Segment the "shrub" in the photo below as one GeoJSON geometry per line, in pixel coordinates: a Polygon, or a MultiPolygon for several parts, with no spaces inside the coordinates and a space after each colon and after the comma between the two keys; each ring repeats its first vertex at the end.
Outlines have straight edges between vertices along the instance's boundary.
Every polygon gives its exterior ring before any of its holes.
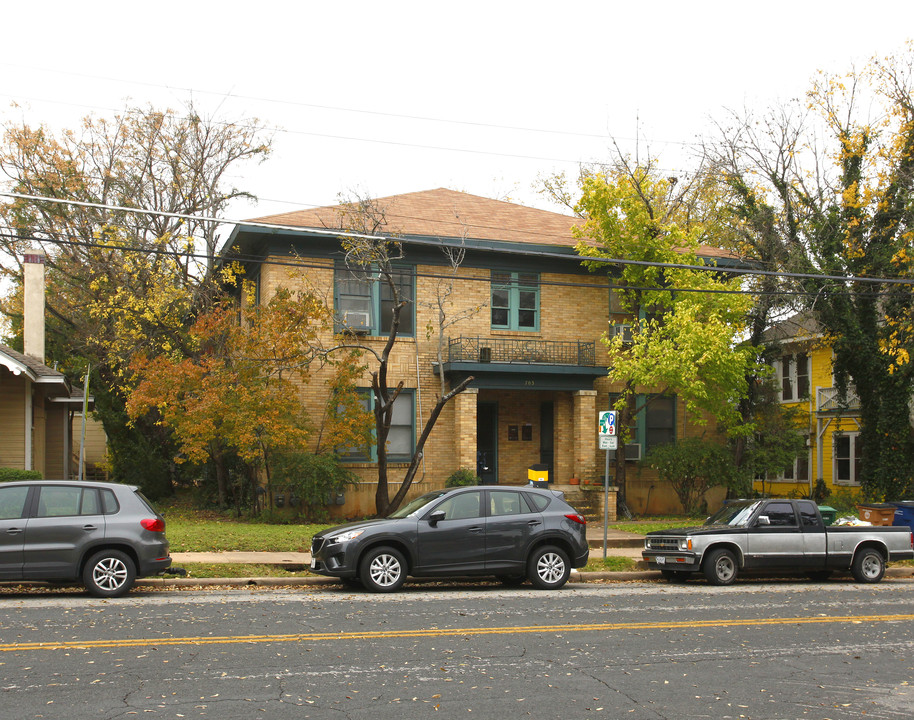
{"type": "Polygon", "coordinates": [[[33,480],[42,479],[42,475],[39,471],[33,470],[22,470],[11,468],[4,468],[0,467],[0,482],[10,482],[26,480],[33,480]]]}
{"type": "Polygon", "coordinates": [[[732,458],[725,448],[719,444],[698,438],[689,438],[678,442],[660,446],[651,450],[646,459],[647,463],[657,471],[661,480],[670,482],[687,515],[696,515],[699,511],[704,493],[711,488],[720,485],[729,485],[735,473],[732,458]]]}
{"type": "Polygon", "coordinates": [[[471,471],[465,468],[461,468],[453,472],[447,479],[445,483],[445,487],[460,487],[464,486],[477,485],[481,484],[481,479],[471,471]]]}
{"type": "Polygon", "coordinates": [[[333,497],[358,481],[358,476],[342,464],[337,456],[331,453],[294,452],[282,454],[273,461],[272,483],[274,487],[285,488],[299,500],[294,512],[314,520],[324,519],[328,514],[326,507],[333,497]]]}

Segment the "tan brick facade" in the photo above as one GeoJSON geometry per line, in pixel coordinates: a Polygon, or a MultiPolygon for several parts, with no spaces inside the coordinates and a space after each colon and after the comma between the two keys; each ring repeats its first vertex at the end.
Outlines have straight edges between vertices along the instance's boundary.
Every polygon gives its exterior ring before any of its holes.
{"type": "MultiPolygon", "coordinates": [[[[553,466],[551,480],[563,486],[572,478],[602,483],[606,454],[597,447],[597,419],[599,411],[609,409],[609,380],[591,367],[592,376],[552,368],[545,378],[535,359],[525,366],[521,357],[510,365],[514,375],[499,375],[498,363],[476,368],[480,375],[468,390],[446,405],[428,441],[416,480],[418,491],[442,486],[449,475],[460,468],[477,470],[482,447],[491,448],[492,457],[485,456],[498,483],[526,484],[528,467],[549,460],[553,466]],[[479,433],[489,420],[495,424],[491,436],[480,438],[479,433]]],[[[556,260],[519,257],[509,243],[496,240],[459,269],[447,309],[448,318],[463,318],[446,330],[448,338],[480,338],[487,340],[550,343],[594,343],[596,365],[606,367],[610,361],[600,340],[610,325],[610,297],[605,274],[587,273],[567,247],[575,244],[569,229],[576,219],[520,208],[529,243],[539,242],[549,248],[565,246],[567,255],[556,260]],[[538,330],[514,331],[493,328],[490,307],[493,269],[513,268],[521,262],[539,277],[538,330]],[[565,223],[564,237],[537,237],[534,218],[541,217],[553,233],[565,223]]],[[[416,278],[415,337],[399,337],[388,368],[391,387],[400,381],[415,393],[415,421],[417,437],[442,388],[435,370],[438,357],[438,287],[446,268],[438,261],[411,260],[431,255],[405,241],[406,262],[414,262],[416,278]]],[[[299,270],[280,265],[291,261],[288,254],[271,255],[259,269],[259,298],[264,303],[282,286],[314,290],[332,307],[334,299],[334,264],[341,252],[307,255],[303,243],[296,249],[308,266],[299,270]]],[[[661,488],[649,471],[629,462],[627,487],[629,506],[637,511],[649,499],[652,512],[676,512],[679,504],[668,488],[661,488]]],[[[372,512],[371,490],[378,471],[372,462],[352,465],[365,484],[334,513],[344,517],[372,512]]],[[[327,398],[326,373],[316,372],[302,389],[302,398],[312,419],[322,417],[327,398]]],[[[695,423],[687,423],[682,406],[677,408],[676,437],[696,433],[695,423]]],[[[472,228],[482,237],[498,235],[499,230],[483,218],[472,228]]],[[[391,495],[402,478],[406,465],[390,465],[391,495]]],[[[387,339],[383,337],[361,337],[362,344],[379,351],[387,339]]],[[[495,208],[499,217],[505,217],[512,205],[501,203],[495,208]]],[[[470,207],[478,209],[491,202],[476,197],[470,207]]],[[[318,223],[306,213],[300,223],[316,227],[318,223]]],[[[439,191],[432,192],[439,208],[446,208],[439,191]]],[[[446,197],[458,203],[464,196],[454,192],[446,197]]],[[[370,386],[370,374],[366,370],[362,385],[370,386]]],[[[329,347],[334,340],[329,332],[324,340],[329,347]]],[[[432,210],[413,209],[415,215],[432,210]]],[[[368,353],[365,362],[376,365],[368,353]]],[[[285,215],[275,221],[288,222],[285,215]]]]}

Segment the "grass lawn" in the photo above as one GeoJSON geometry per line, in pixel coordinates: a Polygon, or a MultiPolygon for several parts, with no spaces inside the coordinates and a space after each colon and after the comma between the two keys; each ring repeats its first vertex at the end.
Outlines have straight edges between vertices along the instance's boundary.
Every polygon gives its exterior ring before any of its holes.
{"type": "Polygon", "coordinates": [[[170,542],[172,552],[209,552],[232,551],[289,552],[308,552],[313,535],[330,525],[281,525],[227,520],[175,518],[166,515],[166,534],[170,542]]]}
{"type": "Polygon", "coordinates": [[[639,534],[645,534],[652,531],[695,526],[701,525],[704,521],[704,517],[700,518],[677,517],[673,516],[669,517],[655,517],[626,521],[620,521],[612,523],[611,526],[614,530],[639,534]]]}

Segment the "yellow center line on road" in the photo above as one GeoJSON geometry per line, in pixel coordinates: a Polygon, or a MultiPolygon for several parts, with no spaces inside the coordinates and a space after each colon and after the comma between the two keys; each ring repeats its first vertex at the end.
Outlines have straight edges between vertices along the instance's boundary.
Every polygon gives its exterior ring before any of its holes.
{"type": "Polygon", "coordinates": [[[667,622],[603,623],[583,624],[451,629],[433,628],[417,630],[364,631],[357,632],[262,635],[172,637],[100,640],[78,640],[63,642],[29,642],[0,644],[0,652],[19,652],[31,650],[58,650],[160,646],[188,646],[230,644],[342,641],[372,639],[403,639],[429,637],[455,637],[521,634],[559,634],[573,632],[649,630],[689,630],[707,628],[819,624],[899,622],[914,620],[914,614],[893,615],[861,615],[744,619],[731,620],[720,619],[667,622]]]}

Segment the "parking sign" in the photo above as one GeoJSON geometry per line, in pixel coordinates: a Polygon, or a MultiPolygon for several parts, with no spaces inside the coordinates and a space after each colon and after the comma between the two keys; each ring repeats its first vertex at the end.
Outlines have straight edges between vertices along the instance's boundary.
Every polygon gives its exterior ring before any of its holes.
{"type": "Polygon", "coordinates": [[[600,435],[615,436],[616,434],[616,411],[601,411],[599,415],[599,429],[598,431],[600,435]]]}

